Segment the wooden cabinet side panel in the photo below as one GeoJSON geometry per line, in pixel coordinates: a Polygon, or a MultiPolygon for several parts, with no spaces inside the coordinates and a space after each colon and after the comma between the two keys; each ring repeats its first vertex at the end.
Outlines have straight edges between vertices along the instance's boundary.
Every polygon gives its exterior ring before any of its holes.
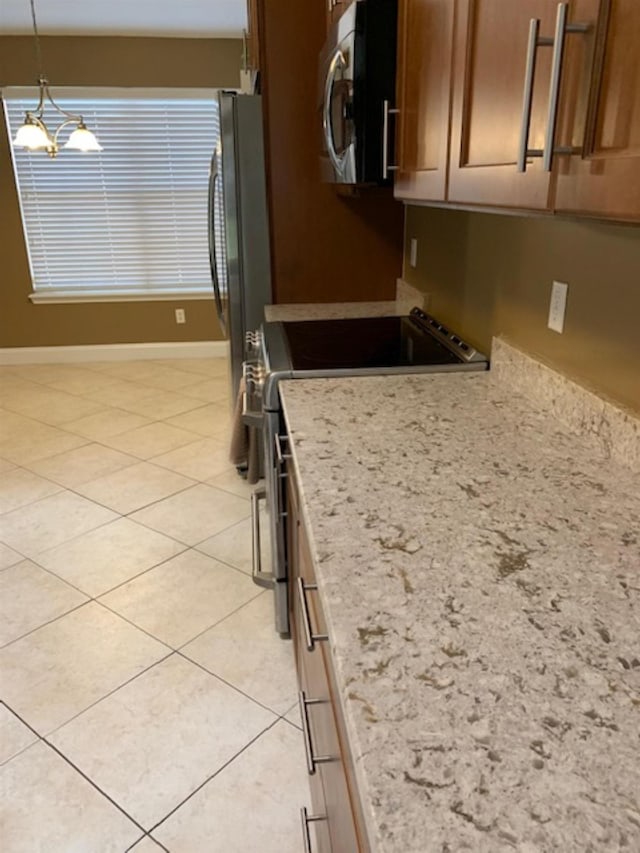
{"type": "Polygon", "coordinates": [[[555,156],[556,187],[554,208],[559,211],[582,213],[634,221],[640,220],[640,61],[640,5],[634,0],[575,0],[571,19],[591,24],[590,33],[569,39],[567,50],[561,105],[561,119],[556,144],[576,146],[582,154],[555,156]]]}
{"type": "Polygon", "coordinates": [[[318,57],[326,37],[326,6],[324,0],[260,0],[263,101],[271,241],[272,276],[275,302],[320,302],[395,299],[396,279],[402,274],[403,206],[393,198],[392,188],[364,189],[355,199],[338,196],[335,186],[323,183],[320,174],[320,140],[321,128],[318,89],[318,57]]]}
{"type": "Polygon", "coordinates": [[[454,0],[400,0],[398,38],[398,143],[399,159],[395,185],[395,196],[404,199],[445,200],[449,134],[449,115],[453,45],[454,0]]]}

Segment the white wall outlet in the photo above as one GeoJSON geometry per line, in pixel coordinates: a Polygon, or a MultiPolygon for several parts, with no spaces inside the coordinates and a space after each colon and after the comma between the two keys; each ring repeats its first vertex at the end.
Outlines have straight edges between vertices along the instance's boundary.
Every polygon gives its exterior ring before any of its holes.
{"type": "Polygon", "coordinates": [[[177,324],[186,324],[186,319],[185,310],[181,308],[177,308],[175,311],[175,320],[177,324]]]}
{"type": "Polygon", "coordinates": [[[415,268],[417,265],[417,257],[418,243],[417,238],[411,238],[410,243],[410,256],[409,260],[411,268],[415,268]]]}
{"type": "Polygon", "coordinates": [[[568,284],[563,282],[553,281],[549,309],[548,324],[548,328],[558,333],[563,334],[567,298],[568,288],[568,284]]]}

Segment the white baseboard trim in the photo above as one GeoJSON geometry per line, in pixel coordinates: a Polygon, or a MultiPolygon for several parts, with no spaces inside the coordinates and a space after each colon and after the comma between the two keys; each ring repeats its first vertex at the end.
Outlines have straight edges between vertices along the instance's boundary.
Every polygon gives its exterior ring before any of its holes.
{"type": "Polygon", "coordinates": [[[49,363],[68,363],[114,361],[197,358],[220,358],[228,356],[228,343],[224,341],[196,341],[194,342],[170,342],[74,346],[22,347],[0,348],[0,365],[36,364],[49,363]]]}

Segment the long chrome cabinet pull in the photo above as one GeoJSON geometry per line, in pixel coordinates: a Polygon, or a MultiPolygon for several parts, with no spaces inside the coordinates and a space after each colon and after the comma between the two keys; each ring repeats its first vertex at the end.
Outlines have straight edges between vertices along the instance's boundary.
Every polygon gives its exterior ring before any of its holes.
{"type": "Polygon", "coordinates": [[[389,155],[389,117],[390,115],[399,113],[399,109],[391,108],[389,101],[385,99],[383,102],[383,128],[382,132],[383,136],[382,143],[382,177],[386,180],[389,176],[389,171],[394,171],[398,169],[398,165],[390,165],[388,161],[389,155]]]}
{"type": "Polygon", "coordinates": [[[539,37],[540,19],[530,19],[528,44],[526,61],[521,128],[517,160],[517,171],[523,173],[527,170],[527,158],[543,158],[543,169],[551,172],[553,153],[565,154],[576,153],[580,150],[569,147],[554,147],[554,141],[557,119],[563,57],[566,33],[584,33],[590,30],[591,26],[585,23],[567,24],[568,3],[558,3],[554,38],[539,37]],[[545,143],[544,149],[532,149],[528,147],[530,128],[537,53],[538,47],[553,47],[552,65],[545,143]]]}
{"type": "Polygon", "coordinates": [[[309,823],[312,822],[322,821],[327,819],[326,815],[309,815],[305,806],[300,811],[304,848],[304,853],[312,853],[311,846],[311,841],[309,831],[309,823]]]}
{"type": "Polygon", "coordinates": [[[253,492],[251,496],[252,547],[252,578],[255,584],[268,589],[273,589],[275,585],[275,581],[273,575],[262,571],[261,562],[260,528],[259,509],[259,501],[266,499],[266,491],[262,489],[253,492]]]}
{"type": "Polygon", "coordinates": [[[554,41],[547,122],[547,127],[543,159],[543,169],[548,172],[552,171],[553,153],[566,154],[579,153],[580,149],[565,146],[554,148],[554,143],[557,120],[560,87],[566,35],[570,33],[586,33],[591,29],[590,25],[585,23],[567,24],[568,3],[560,3],[557,10],[556,25],[554,41]]]}
{"type": "Polygon", "coordinates": [[[309,775],[314,775],[316,772],[316,765],[333,761],[333,757],[329,756],[315,756],[313,753],[313,746],[311,736],[308,713],[308,706],[313,705],[324,704],[324,700],[313,700],[307,699],[304,691],[300,691],[298,695],[300,713],[302,722],[307,768],[309,775]]]}
{"type": "Polygon", "coordinates": [[[312,652],[315,648],[315,642],[328,641],[328,634],[313,634],[310,621],[310,617],[306,595],[306,590],[317,590],[317,584],[305,584],[303,578],[297,578],[299,598],[300,604],[307,651],[312,652]]]}
{"type": "Polygon", "coordinates": [[[517,162],[517,171],[526,173],[526,163],[527,155],[531,156],[528,146],[531,118],[533,91],[537,53],[537,48],[540,44],[539,35],[540,19],[531,19],[530,22],[525,75],[521,129],[517,162]]]}

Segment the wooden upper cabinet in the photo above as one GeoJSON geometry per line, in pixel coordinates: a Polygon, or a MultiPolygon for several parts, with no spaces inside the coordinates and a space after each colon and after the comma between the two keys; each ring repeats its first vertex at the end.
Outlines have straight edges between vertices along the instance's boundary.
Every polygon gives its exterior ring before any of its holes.
{"type": "Polygon", "coordinates": [[[243,64],[246,70],[258,71],[260,66],[259,45],[259,17],[258,0],[247,0],[247,12],[248,28],[244,35],[244,51],[243,64]]]}
{"type": "Polygon", "coordinates": [[[444,200],[446,196],[446,184],[449,134],[449,116],[453,39],[454,0],[400,0],[398,26],[397,134],[398,170],[396,174],[394,191],[397,198],[423,200],[444,200]]]}
{"type": "MultiPolygon", "coordinates": [[[[523,101],[531,18],[540,19],[539,36],[553,39],[558,2],[553,0],[458,0],[455,39],[450,170],[448,199],[454,202],[536,209],[549,208],[550,175],[543,170],[541,159],[531,159],[524,174],[516,169],[523,122],[523,101]]],[[[539,46],[537,50],[533,80],[528,149],[543,148],[547,124],[552,46],[539,46]]]]}
{"type": "Polygon", "coordinates": [[[554,170],[556,174],[555,210],[624,219],[640,221],[640,2],[636,0],[575,0],[571,5],[572,19],[591,24],[591,37],[583,38],[573,36],[568,40],[556,145],[576,149],[579,153],[571,155],[554,155],[554,170]]]}

